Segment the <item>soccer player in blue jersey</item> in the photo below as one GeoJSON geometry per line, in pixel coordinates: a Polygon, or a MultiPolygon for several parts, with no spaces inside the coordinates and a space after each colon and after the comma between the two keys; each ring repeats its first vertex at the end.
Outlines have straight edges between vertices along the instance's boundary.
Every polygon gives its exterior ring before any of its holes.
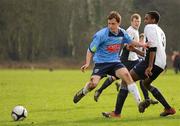
{"type": "Polygon", "coordinates": [[[108,19],[108,27],[106,27],[102,29],[95,34],[91,43],[87,51],[86,58],[86,62],[81,68],[82,72],[83,72],[89,67],[92,56],[95,64],[92,74],[89,81],[86,84],[81,90],[76,93],[73,100],[75,104],[76,103],[79,102],[85,95],[96,87],[100,80],[108,74],[109,75],[116,76],[114,77],[120,78],[126,82],[128,89],[133,95],[137,103],[138,106],[141,101],[141,98],[137,87],[129,73],[129,72],[125,66],[120,62],[119,57],[119,53],[121,44],[128,43],[129,43],[133,44],[137,46],[146,47],[147,45],[148,44],[143,44],[132,40],[128,34],[124,29],[120,28],[121,18],[120,14],[116,11],[112,11],[109,15],[107,19],[108,19]]]}
{"type": "MultiPolygon", "coordinates": [[[[144,22],[146,25],[144,29],[144,33],[149,46],[146,51],[146,53],[145,60],[143,60],[132,69],[131,69],[130,73],[134,81],[141,80],[143,80],[143,84],[152,94],[163,106],[164,107],[164,111],[159,115],[161,116],[165,116],[172,115],[176,113],[175,109],[171,107],[164,97],[161,93],[155,86],[151,85],[152,82],[162,73],[166,66],[166,54],[165,50],[166,46],[166,37],[163,31],[158,25],[158,24],[160,17],[159,13],[156,11],[149,11],[145,16],[144,22]]],[[[102,112],[103,116],[110,118],[120,117],[121,106],[119,106],[119,102],[121,105],[122,101],[122,98],[118,95],[116,103],[115,111],[111,112],[102,112]]],[[[143,100],[139,105],[139,112],[144,112],[146,108],[150,105],[150,101],[148,100],[143,100]]],[[[125,88],[126,86],[125,81],[122,81],[121,86],[122,84],[125,88]]]]}
{"type": "MultiPolygon", "coordinates": [[[[121,50],[120,55],[120,59],[121,61],[126,67],[129,71],[144,58],[145,52],[145,51],[142,47],[138,48],[127,45],[129,44],[124,44],[123,48],[121,50]]],[[[131,15],[131,26],[126,30],[129,35],[133,40],[143,42],[144,44],[144,34],[140,34],[140,37],[139,34],[139,30],[138,32],[141,22],[141,16],[138,14],[136,13],[131,15]]],[[[99,89],[95,91],[94,98],[95,101],[97,102],[100,96],[104,89],[105,89],[114,82],[117,78],[116,78],[112,76],[108,76],[108,78],[107,78],[99,89]]],[[[122,100],[124,99],[125,100],[128,94],[128,90],[123,87],[121,87],[119,83],[115,83],[118,89],[119,87],[120,89],[119,94],[122,100]],[[123,97],[125,98],[122,98],[123,97]]],[[[150,99],[151,103],[152,104],[157,104],[158,102],[151,99],[150,98],[148,94],[148,92],[142,84],[142,81],[140,81],[140,86],[142,91],[145,98],[146,99],[150,99]]],[[[124,101],[121,105],[120,103],[119,106],[123,106],[124,101]]]]}

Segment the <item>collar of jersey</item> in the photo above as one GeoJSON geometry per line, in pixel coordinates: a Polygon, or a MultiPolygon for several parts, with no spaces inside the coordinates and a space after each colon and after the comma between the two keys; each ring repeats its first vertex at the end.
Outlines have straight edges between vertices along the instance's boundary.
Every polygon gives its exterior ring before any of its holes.
{"type": "Polygon", "coordinates": [[[109,32],[108,36],[111,37],[123,37],[124,36],[123,32],[119,29],[119,31],[117,35],[113,33],[109,30],[109,32]]]}

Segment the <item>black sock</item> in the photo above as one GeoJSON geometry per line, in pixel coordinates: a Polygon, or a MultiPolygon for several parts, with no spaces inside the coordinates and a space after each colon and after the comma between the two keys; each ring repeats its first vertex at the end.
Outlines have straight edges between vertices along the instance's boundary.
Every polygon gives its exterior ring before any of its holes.
{"type": "Polygon", "coordinates": [[[121,114],[122,108],[126,98],[128,94],[128,90],[126,89],[120,89],[119,93],[118,94],[116,103],[115,114],[121,114]]]}
{"type": "Polygon", "coordinates": [[[100,88],[99,87],[98,91],[101,92],[105,89],[110,85],[113,83],[111,82],[115,82],[114,81],[112,77],[108,77],[104,82],[100,88]]]}
{"type": "Polygon", "coordinates": [[[144,86],[142,82],[142,80],[140,80],[140,87],[142,91],[143,95],[145,99],[150,99],[149,96],[148,91],[144,86]]]}
{"type": "Polygon", "coordinates": [[[151,85],[150,91],[153,95],[165,108],[166,109],[170,109],[171,107],[167,102],[163,96],[158,89],[152,86],[151,85]]]}

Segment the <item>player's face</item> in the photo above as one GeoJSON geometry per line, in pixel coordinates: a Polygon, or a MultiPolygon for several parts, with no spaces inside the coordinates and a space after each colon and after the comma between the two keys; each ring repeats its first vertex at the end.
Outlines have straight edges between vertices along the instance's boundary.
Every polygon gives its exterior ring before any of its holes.
{"type": "Polygon", "coordinates": [[[141,23],[141,19],[132,18],[134,19],[131,21],[131,26],[136,29],[139,29],[141,23]]]}
{"type": "Polygon", "coordinates": [[[118,33],[118,29],[120,25],[121,24],[117,22],[115,18],[114,18],[110,20],[108,20],[108,28],[109,28],[111,32],[118,33]]]}
{"type": "Polygon", "coordinates": [[[147,24],[154,24],[154,18],[153,20],[149,14],[146,14],[144,19],[144,23],[147,24]]]}
{"type": "Polygon", "coordinates": [[[139,39],[139,42],[144,43],[144,37],[142,35],[139,39]]]}

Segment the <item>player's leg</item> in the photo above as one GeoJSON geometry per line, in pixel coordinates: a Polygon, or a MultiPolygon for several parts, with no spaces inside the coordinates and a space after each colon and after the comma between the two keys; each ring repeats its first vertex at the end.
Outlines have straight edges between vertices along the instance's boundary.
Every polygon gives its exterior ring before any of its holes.
{"type": "Polygon", "coordinates": [[[116,90],[119,91],[121,86],[121,81],[119,80],[115,82],[116,90]]]}
{"type": "Polygon", "coordinates": [[[175,109],[171,107],[162,94],[157,88],[151,85],[151,84],[153,80],[150,78],[148,78],[144,80],[143,83],[144,85],[152,94],[164,107],[164,112],[161,113],[160,116],[164,116],[171,115],[175,114],[175,109]]]}
{"type": "MultiPolygon", "coordinates": [[[[147,77],[144,75],[145,71],[145,70],[147,66],[145,61],[141,61],[141,62],[135,65],[135,67],[132,67],[134,68],[130,70],[130,74],[134,81],[141,80],[147,77]]],[[[151,104],[149,102],[147,103],[149,104],[143,104],[143,108],[141,104],[143,103],[140,103],[138,105],[139,112],[140,112],[144,111],[144,105],[145,105],[145,107],[147,107],[151,104]]]]}
{"type": "Polygon", "coordinates": [[[116,78],[112,76],[108,76],[107,78],[99,89],[96,90],[94,96],[94,100],[97,102],[99,98],[99,97],[103,91],[105,89],[114,82],[115,79],[116,81],[116,78]]]}
{"type": "MultiPolygon", "coordinates": [[[[168,103],[164,97],[159,90],[155,87],[151,85],[152,81],[156,79],[160,74],[161,73],[163,72],[163,69],[155,65],[154,64],[152,71],[151,70],[152,74],[149,78],[145,78],[143,82],[143,83],[146,88],[147,89],[151,92],[154,97],[164,106],[165,110],[164,112],[159,115],[164,116],[166,116],[172,114],[170,115],[175,114],[175,109],[172,108],[168,103]]],[[[140,107],[143,107],[143,102],[141,102],[140,105],[140,107]]],[[[145,100],[146,103],[148,100],[145,100]]]]}
{"type": "MultiPolygon", "coordinates": [[[[126,99],[128,95],[128,91],[129,93],[128,88],[128,87],[125,81],[122,81],[121,84],[121,88],[118,94],[116,102],[115,110],[111,112],[105,112],[101,113],[103,114],[103,116],[107,117],[111,118],[110,117],[114,118],[115,117],[120,117],[123,106],[126,99]]],[[[139,81],[139,78],[135,73],[133,74],[132,75],[133,80],[137,81],[138,79],[139,81]]]]}
{"type": "MultiPolygon", "coordinates": [[[[117,101],[116,105],[116,109],[114,110],[118,110],[118,106],[123,106],[124,103],[123,103],[125,100],[127,96],[126,96],[128,92],[128,86],[125,81],[122,81],[121,85],[122,83],[122,87],[121,87],[119,95],[117,101]]],[[[132,78],[134,81],[134,82],[138,80],[139,80],[139,78],[137,74],[132,71],[130,71],[130,74],[132,78]]],[[[119,110],[123,109],[119,107],[119,110]]]]}
{"type": "MultiPolygon", "coordinates": [[[[144,87],[144,85],[142,84],[142,80],[140,80],[140,87],[143,94],[143,95],[145,99],[150,99],[149,97],[148,90],[144,87]]],[[[136,60],[136,61],[129,61],[128,64],[126,63],[126,65],[125,65],[129,71],[134,68],[134,66],[141,62],[139,60],[136,60]]],[[[157,104],[158,102],[157,101],[153,101],[152,99],[151,100],[152,101],[151,103],[153,104],[157,104]]],[[[137,75],[135,76],[135,73],[134,72],[132,76],[136,77],[137,75]]],[[[141,60],[142,61],[142,60],[141,60]]],[[[132,74],[132,73],[131,73],[132,74]]]]}
{"type": "Polygon", "coordinates": [[[139,91],[135,82],[136,80],[137,82],[136,78],[132,78],[132,77],[129,72],[126,68],[122,68],[117,70],[116,71],[116,75],[117,77],[122,79],[123,80],[124,80],[127,85],[128,89],[129,92],[133,94],[134,97],[137,104],[138,105],[140,103],[141,99],[139,91]]]}
{"type": "Polygon", "coordinates": [[[86,83],[85,87],[78,91],[75,95],[73,100],[74,102],[75,103],[79,102],[85,95],[96,87],[99,82],[101,78],[100,76],[96,75],[92,75],[89,82],[86,83]]]}
{"type": "Polygon", "coordinates": [[[123,81],[122,81],[120,90],[118,94],[117,100],[116,101],[115,114],[121,114],[122,109],[125,101],[128,95],[128,89],[126,83],[123,81]]]}
{"type": "Polygon", "coordinates": [[[140,83],[140,87],[142,91],[144,98],[145,99],[150,99],[149,96],[147,89],[145,88],[143,84],[143,80],[139,80],[141,81],[138,83],[140,83]]]}
{"type": "Polygon", "coordinates": [[[105,117],[110,118],[121,117],[121,112],[125,101],[128,95],[128,89],[126,84],[123,80],[121,83],[121,87],[117,97],[116,103],[115,110],[111,112],[102,112],[102,115],[105,117]]]}
{"type": "Polygon", "coordinates": [[[154,104],[152,105],[157,104],[158,104],[158,101],[151,99],[150,99],[148,91],[143,84],[143,80],[140,80],[140,87],[142,91],[144,98],[144,99],[148,99],[150,102],[150,104],[154,104]]]}

